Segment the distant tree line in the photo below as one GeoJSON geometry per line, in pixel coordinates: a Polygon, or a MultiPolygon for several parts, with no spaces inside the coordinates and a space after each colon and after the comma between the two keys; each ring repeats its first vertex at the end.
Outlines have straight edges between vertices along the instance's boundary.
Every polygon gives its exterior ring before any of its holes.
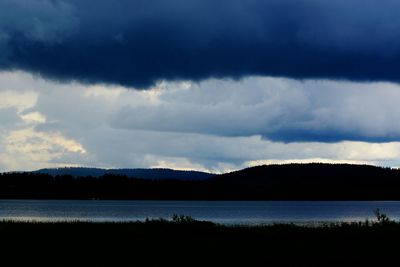
{"type": "Polygon", "coordinates": [[[188,200],[400,200],[400,171],[396,169],[384,168],[362,165],[334,164],[290,164],[288,165],[274,165],[254,167],[235,172],[214,176],[204,181],[139,179],[118,175],[104,175],[100,177],[75,177],[67,175],[53,176],[47,174],[33,173],[6,173],[0,174],[0,198],[5,199],[121,199],[188,200]]]}

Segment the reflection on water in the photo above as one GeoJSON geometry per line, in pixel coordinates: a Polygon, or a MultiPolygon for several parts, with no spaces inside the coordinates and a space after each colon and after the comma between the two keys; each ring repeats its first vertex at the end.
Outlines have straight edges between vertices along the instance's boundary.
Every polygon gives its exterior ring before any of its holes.
{"type": "Polygon", "coordinates": [[[129,221],[144,220],[148,218],[171,218],[173,214],[184,214],[199,220],[205,220],[228,224],[265,224],[277,222],[291,222],[298,223],[321,222],[352,221],[358,221],[374,218],[373,210],[378,208],[392,219],[400,220],[400,202],[396,201],[385,202],[381,201],[317,201],[313,202],[295,201],[179,201],[107,201],[43,200],[0,200],[0,219],[6,219],[29,221],[71,221],[75,220],[86,221],[129,221]]]}

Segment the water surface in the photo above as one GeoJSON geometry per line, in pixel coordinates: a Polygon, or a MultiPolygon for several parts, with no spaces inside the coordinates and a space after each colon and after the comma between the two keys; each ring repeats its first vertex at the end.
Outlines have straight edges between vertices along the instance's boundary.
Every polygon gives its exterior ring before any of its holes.
{"type": "Polygon", "coordinates": [[[115,201],[77,200],[0,200],[0,219],[47,221],[70,221],[74,220],[93,221],[132,221],[159,218],[170,219],[173,214],[180,214],[187,215],[199,220],[205,220],[227,224],[266,224],[278,222],[289,223],[289,222],[300,223],[320,222],[357,221],[374,218],[373,210],[378,208],[392,219],[400,220],[400,201],[394,201],[115,201]]]}

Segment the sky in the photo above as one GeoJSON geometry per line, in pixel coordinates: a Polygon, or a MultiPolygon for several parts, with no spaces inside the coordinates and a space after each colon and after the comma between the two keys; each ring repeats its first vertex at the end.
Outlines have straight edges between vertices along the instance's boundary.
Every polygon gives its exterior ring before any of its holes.
{"type": "Polygon", "coordinates": [[[80,166],[113,168],[160,167],[201,170],[219,173],[261,164],[299,162],[357,163],[396,167],[400,166],[400,26],[399,12],[400,2],[392,0],[341,0],[335,1],[313,0],[201,0],[36,0],[1,0],[0,5],[0,171],[33,170],[47,167],[80,166]]]}

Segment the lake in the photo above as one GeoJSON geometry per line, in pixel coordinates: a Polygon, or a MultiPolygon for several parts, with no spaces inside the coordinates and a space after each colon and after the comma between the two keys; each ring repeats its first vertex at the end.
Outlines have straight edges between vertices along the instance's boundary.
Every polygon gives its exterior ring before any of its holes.
{"type": "Polygon", "coordinates": [[[277,222],[290,223],[288,222],[301,223],[351,221],[358,221],[367,219],[374,219],[374,210],[378,208],[392,219],[400,220],[400,201],[121,201],[73,200],[0,200],[0,220],[45,221],[70,221],[74,220],[89,221],[129,221],[144,220],[148,218],[163,218],[170,219],[173,214],[187,215],[199,220],[204,220],[227,224],[268,224],[277,222]]]}

